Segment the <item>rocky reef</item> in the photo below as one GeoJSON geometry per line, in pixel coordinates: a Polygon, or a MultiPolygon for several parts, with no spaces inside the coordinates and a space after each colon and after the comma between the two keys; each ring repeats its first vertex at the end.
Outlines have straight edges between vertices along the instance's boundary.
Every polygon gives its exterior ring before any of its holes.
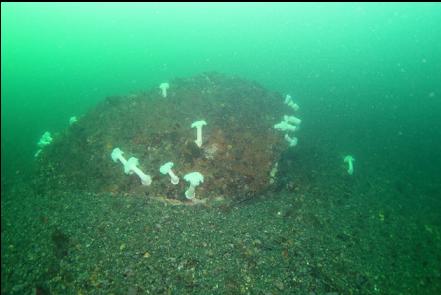
{"type": "Polygon", "coordinates": [[[206,73],[190,78],[170,80],[166,98],[159,87],[140,93],[107,98],[64,131],[55,136],[52,143],[44,149],[36,160],[35,186],[41,191],[54,190],[158,196],[179,199],[183,197],[187,185],[182,177],[189,172],[198,171],[204,176],[204,182],[197,187],[197,198],[208,198],[221,197],[228,198],[251,197],[258,195],[271,187],[271,174],[283,151],[290,148],[282,133],[273,127],[289,110],[281,94],[268,90],[257,83],[239,78],[213,73],[206,73]],[[126,157],[139,158],[139,168],[153,178],[150,186],[142,185],[138,177],[125,174],[122,166],[111,159],[112,149],[119,147],[126,157]],[[167,175],[160,173],[160,166],[168,162],[174,162],[173,172],[182,180],[174,186],[167,175]],[[202,144],[200,148],[196,142],[196,130],[191,128],[192,122],[204,120],[202,144]]]}

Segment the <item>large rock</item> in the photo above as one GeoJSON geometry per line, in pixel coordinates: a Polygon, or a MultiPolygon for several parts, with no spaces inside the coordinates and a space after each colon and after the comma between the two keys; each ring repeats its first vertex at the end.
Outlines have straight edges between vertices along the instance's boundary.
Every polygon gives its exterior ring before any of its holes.
{"type": "Polygon", "coordinates": [[[233,77],[210,73],[186,79],[171,80],[167,98],[162,97],[160,89],[155,88],[143,93],[121,97],[109,97],[68,129],[54,138],[53,143],[45,148],[37,159],[37,169],[36,184],[40,190],[55,190],[141,194],[174,198],[182,198],[188,185],[183,179],[183,175],[196,170],[204,175],[205,181],[195,190],[198,198],[224,197],[232,198],[256,195],[265,191],[270,185],[270,173],[281,154],[288,146],[281,132],[273,128],[290,109],[284,104],[282,95],[265,89],[257,83],[233,77]],[[153,182],[151,186],[143,186],[136,175],[125,175],[121,163],[113,162],[110,155],[114,147],[120,147],[126,159],[132,156],[139,159],[141,170],[152,176],[153,182]],[[159,167],[169,161],[174,162],[174,171],[181,178],[178,185],[172,185],[169,176],[160,174],[159,167]],[[198,120],[205,120],[208,125],[203,127],[203,144],[200,149],[195,143],[196,130],[191,128],[191,123],[198,120]]]}

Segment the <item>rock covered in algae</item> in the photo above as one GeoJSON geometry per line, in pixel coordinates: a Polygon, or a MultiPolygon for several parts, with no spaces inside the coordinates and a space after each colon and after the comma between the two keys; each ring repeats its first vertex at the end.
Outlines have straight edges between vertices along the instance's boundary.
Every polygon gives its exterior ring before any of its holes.
{"type": "Polygon", "coordinates": [[[146,92],[124,96],[107,98],[57,137],[37,160],[36,185],[41,190],[83,191],[101,193],[116,193],[138,195],[164,196],[168,198],[182,198],[187,185],[184,180],[175,185],[171,185],[169,177],[160,173],[158,168],[165,162],[173,161],[175,174],[181,178],[188,172],[197,171],[204,175],[205,181],[195,190],[198,198],[224,197],[229,198],[259,195],[270,186],[270,172],[287,146],[282,133],[272,128],[288,111],[281,94],[267,90],[255,82],[214,73],[209,73],[189,78],[170,80],[167,97],[163,97],[160,90],[156,87],[146,92]],[[142,186],[137,176],[124,174],[122,165],[111,160],[110,153],[117,147],[124,151],[124,158],[135,157],[139,159],[140,169],[153,177],[151,186],[142,186]],[[203,127],[203,142],[201,148],[195,144],[196,130],[191,128],[192,122],[205,119],[207,125],[203,127]]]}

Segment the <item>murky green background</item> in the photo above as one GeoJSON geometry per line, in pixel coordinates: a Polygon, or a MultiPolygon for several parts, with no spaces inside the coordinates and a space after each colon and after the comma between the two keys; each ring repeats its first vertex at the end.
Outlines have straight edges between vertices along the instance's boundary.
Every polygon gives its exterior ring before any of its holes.
{"type": "Polygon", "coordinates": [[[418,154],[418,159],[430,166],[439,154],[441,119],[441,6],[437,4],[290,4],[246,3],[228,4],[126,4],[122,3],[102,4],[39,4],[1,3],[1,83],[2,110],[1,165],[2,177],[25,173],[32,165],[36,144],[45,130],[55,133],[67,127],[69,116],[82,114],[108,95],[124,94],[154,87],[160,82],[176,77],[193,75],[205,71],[217,71],[256,80],[272,90],[291,93],[301,104],[304,112],[304,132],[315,132],[318,136],[331,137],[334,142],[341,143],[349,139],[357,142],[356,146],[381,146],[392,141],[395,145],[396,153],[404,153],[403,161],[411,154],[418,154]]]}
{"type": "MultiPolygon", "coordinates": [[[[66,127],[70,116],[82,114],[107,95],[121,94],[153,87],[164,80],[213,70],[257,80],[271,89],[292,94],[311,117],[305,118],[305,133],[309,128],[328,135],[335,132],[340,137],[346,137],[348,129],[353,129],[352,137],[359,138],[368,132],[375,133],[378,143],[397,139],[397,152],[411,145],[414,152],[433,161],[432,146],[440,142],[441,78],[441,10],[440,4],[267,4],[142,4],[37,4],[1,3],[1,25],[2,165],[2,176],[25,172],[31,165],[37,142],[43,132],[49,130],[54,133],[66,127]]],[[[369,146],[377,142],[365,142],[369,146]]]]}

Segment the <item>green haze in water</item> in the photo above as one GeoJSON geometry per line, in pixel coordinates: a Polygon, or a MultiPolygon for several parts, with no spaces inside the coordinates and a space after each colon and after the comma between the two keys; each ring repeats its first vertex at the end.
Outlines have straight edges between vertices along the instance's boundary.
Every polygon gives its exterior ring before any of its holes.
{"type": "Polygon", "coordinates": [[[377,154],[379,162],[395,156],[397,165],[404,159],[430,174],[439,173],[440,162],[441,98],[441,6],[437,4],[377,4],[219,3],[207,4],[87,3],[41,4],[1,3],[1,75],[2,117],[1,158],[2,184],[7,176],[12,181],[16,175],[26,175],[32,166],[39,137],[48,130],[55,134],[68,127],[68,117],[82,115],[106,96],[128,93],[155,87],[161,82],[174,78],[193,75],[206,71],[215,71],[237,75],[260,82],[269,89],[291,94],[302,106],[304,124],[302,132],[318,138],[344,153],[377,154]]]}
{"type": "MultiPolygon", "coordinates": [[[[2,294],[95,294],[281,294],[441,294],[441,5],[437,3],[212,3],[102,3],[1,3],[1,152],[2,294]],[[281,156],[274,185],[257,200],[231,196],[207,200],[206,206],[170,206],[154,201],[148,188],[133,197],[113,193],[110,185],[104,194],[46,191],[33,181],[37,143],[44,132],[49,130],[55,137],[69,128],[69,118],[85,114],[108,96],[126,95],[158,87],[160,83],[180,77],[192,77],[209,70],[257,81],[269,90],[291,95],[300,108],[298,115],[302,122],[297,146],[281,156]],[[347,154],[355,156],[354,174],[348,176],[343,158],[347,154]]],[[[223,176],[206,175],[206,184],[223,176]]],[[[75,171],[95,180],[89,171],[75,171]]],[[[194,204],[185,200],[183,189],[180,204],[194,204]]],[[[58,177],[52,174],[49,184],[54,184],[58,177]]],[[[115,164],[115,170],[123,177],[122,169],[115,164]]],[[[64,159],[60,151],[55,160],[64,159]]]]}

